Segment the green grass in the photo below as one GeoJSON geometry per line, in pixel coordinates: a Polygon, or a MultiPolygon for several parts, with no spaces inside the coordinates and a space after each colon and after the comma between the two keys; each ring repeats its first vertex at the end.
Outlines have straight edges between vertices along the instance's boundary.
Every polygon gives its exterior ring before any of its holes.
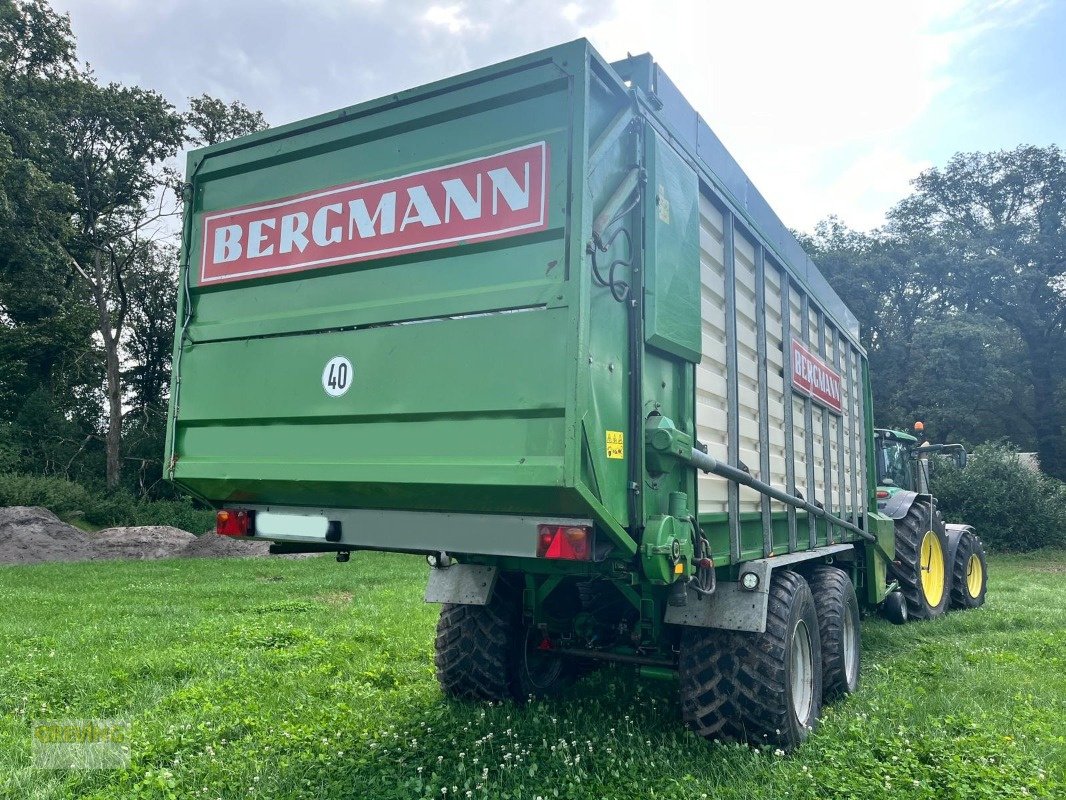
{"type": "Polygon", "coordinates": [[[357,553],[347,566],[328,560],[178,560],[0,568],[0,796],[16,798],[513,798],[882,798],[1060,797],[1066,783],[1066,552],[1032,556],[992,558],[989,601],[984,609],[900,628],[872,618],[864,626],[862,688],[856,696],[830,708],[812,739],[794,755],[704,743],[681,728],[674,682],[639,680],[625,669],[607,669],[585,679],[561,698],[520,706],[444,702],[433,678],[432,640],[437,608],[421,603],[425,564],[417,558],[357,553]],[[30,768],[30,723],[36,719],[93,717],[132,720],[131,765],[120,771],[36,771],[30,768]]]}

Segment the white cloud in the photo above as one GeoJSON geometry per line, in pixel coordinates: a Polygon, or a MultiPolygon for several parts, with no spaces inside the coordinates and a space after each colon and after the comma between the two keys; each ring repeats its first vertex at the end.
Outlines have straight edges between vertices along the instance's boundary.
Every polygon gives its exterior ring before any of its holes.
{"type": "Polygon", "coordinates": [[[579,4],[575,2],[571,2],[561,8],[560,15],[567,21],[574,24],[580,18],[584,11],[583,7],[579,4]]]}
{"type": "Polygon", "coordinates": [[[927,162],[913,138],[915,126],[954,85],[951,70],[953,57],[976,36],[1003,21],[1017,21],[1024,5],[1028,15],[1033,4],[1012,0],[989,6],[966,0],[859,3],[849,0],[815,3],[661,1],[653,14],[639,0],[618,0],[614,16],[588,31],[595,44],[611,59],[649,50],[715,131],[789,226],[805,229],[832,212],[856,226],[879,225],[887,208],[907,193],[907,184],[927,162]]]}
{"type": "Polygon", "coordinates": [[[921,168],[945,157],[944,148],[965,149],[971,145],[955,130],[934,127],[945,109],[951,108],[956,125],[994,126],[999,109],[978,107],[996,75],[960,78],[961,55],[974,60],[979,45],[1032,22],[1051,0],[899,0],[895,2],[730,0],[562,0],[403,0],[286,0],[264,3],[259,0],[161,0],[148,4],[124,0],[51,0],[58,8],[71,11],[80,49],[104,79],[118,79],[161,90],[175,103],[206,91],[262,109],[274,125],[389,94],[585,35],[610,60],[649,50],[721,138],[788,226],[805,229],[832,212],[855,226],[875,226],[921,168]]]}
{"type": "Polygon", "coordinates": [[[423,20],[433,25],[442,27],[452,34],[457,34],[474,27],[470,17],[465,15],[465,10],[462,3],[448,6],[435,5],[428,8],[422,17],[423,20]]]}

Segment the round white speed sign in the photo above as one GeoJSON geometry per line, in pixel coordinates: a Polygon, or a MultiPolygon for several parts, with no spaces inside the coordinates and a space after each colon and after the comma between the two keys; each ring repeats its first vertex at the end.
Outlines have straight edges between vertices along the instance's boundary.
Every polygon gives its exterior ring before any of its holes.
{"type": "Polygon", "coordinates": [[[352,383],[353,377],[353,368],[351,363],[345,356],[335,356],[328,361],[322,373],[322,384],[325,391],[329,396],[340,397],[348,391],[352,383]]]}

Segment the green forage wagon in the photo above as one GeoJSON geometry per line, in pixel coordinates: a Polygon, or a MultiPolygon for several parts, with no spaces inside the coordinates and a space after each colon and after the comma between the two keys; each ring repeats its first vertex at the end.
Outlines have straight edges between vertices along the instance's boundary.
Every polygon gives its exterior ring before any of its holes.
{"type": "Polygon", "coordinates": [[[450,696],[494,700],[554,692],[602,661],[631,664],[648,676],[679,674],[682,716],[702,736],[797,745],[817,722],[824,701],[857,689],[861,615],[878,609],[894,619],[937,616],[950,604],[976,606],[984,596],[984,553],[973,529],[944,527],[926,485],[900,485],[901,474],[922,475],[930,449],[898,432],[874,432],[867,363],[855,319],[705,122],[648,54],[609,64],[583,39],[460,76],[193,152],[189,157],[167,458],[168,478],[217,509],[217,533],[270,540],[276,553],[381,550],[426,554],[430,565],[426,600],[443,604],[436,639],[436,668],[442,690],[450,696]]]}

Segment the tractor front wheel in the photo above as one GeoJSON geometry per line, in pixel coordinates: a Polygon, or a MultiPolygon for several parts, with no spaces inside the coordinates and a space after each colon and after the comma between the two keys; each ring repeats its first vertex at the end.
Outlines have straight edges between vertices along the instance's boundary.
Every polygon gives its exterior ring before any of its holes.
{"type": "Polygon", "coordinates": [[[951,607],[957,609],[971,609],[979,607],[984,604],[987,586],[987,564],[983,545],[976,535],[968,531],[961,535],[956,551],[952,570],[951,607]]]}

